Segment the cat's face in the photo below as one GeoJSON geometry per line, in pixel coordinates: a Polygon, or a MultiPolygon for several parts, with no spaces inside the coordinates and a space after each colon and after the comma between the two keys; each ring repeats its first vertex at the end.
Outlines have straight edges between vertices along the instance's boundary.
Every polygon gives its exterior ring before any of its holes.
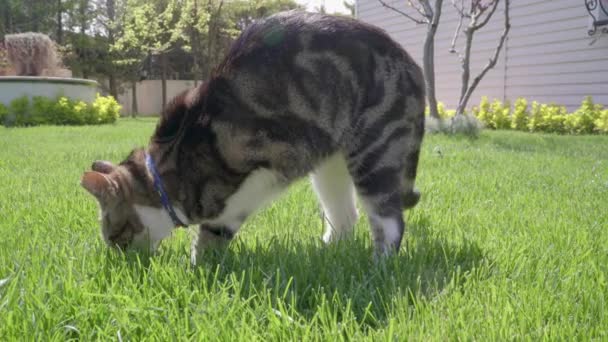
{"type": "Polygon", "coordinates": [[[151,232],[142,221],[142,212],[151,207],[152,201],[148,199],[145,189],[139,183],[132,171],[127,167],[121,165],[115,166],[108,162],[98,161],[92,165],[92,171],[85,172],[80,183],[85,189],[97,199],[100,209],[100,221],[102,237],[108,246],[124,249],[128,247],[136,247],[142,249],[154,249],[163,236],[159,236],[158,232],[151,232]]]}

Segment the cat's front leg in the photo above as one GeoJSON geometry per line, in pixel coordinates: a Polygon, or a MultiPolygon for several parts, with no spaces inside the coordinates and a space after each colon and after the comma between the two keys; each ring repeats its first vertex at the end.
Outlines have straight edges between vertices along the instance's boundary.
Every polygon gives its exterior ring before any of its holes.
{"type": "Polygon", "coordinates": [[[217,227],[206,224],[202,224],[198,226],[193,238],[191,248],[191,261],[192,265],[196,265],[200,259],[205,250],[212,249],[222,249],[227,247],[229,243],[233,238],[235,234],[229,227],[217,227]]]}

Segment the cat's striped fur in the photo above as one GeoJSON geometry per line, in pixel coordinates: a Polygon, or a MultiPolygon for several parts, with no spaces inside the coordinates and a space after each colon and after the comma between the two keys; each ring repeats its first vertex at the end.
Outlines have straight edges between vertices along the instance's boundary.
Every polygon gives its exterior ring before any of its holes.
{"type": "MultiPolygon", "coordinates": [[[[194,252],[206,245],[232,238],[247,217],[261,205],[277,195],[293,181],[309,174],[325,213],[326,221],[325,241],[331,241],[348,235],[356,220],[355,192],[369,216],[375,247],[381,253],[399,248],[404,229],[403,209],[417,204],[419,195],[414,189],[419,154],[424,132],[424,84],[421,70],[408,54],[382,30],[353,19],[300,12],[285,12],[255,23],[241,34],[208,82],[175,98],[165,111],[147,149],[156,162],[168,193],[181,218],[191,224],[199,224],[199,235],[194,252]]],[[[105,221],[103,229],[107,241],[124,245],[152,233],[154,242],[171,230],[171,223],[152,188],[150,175],[143,161],[143,150],[135,150],[120,166],[110,168],[107,163],[97,163],[96,172],[83,178],[83,186],[100,198],[100,192],[115,194],[100,201],[105,221]],[[106,180],[86,181],[101,176],[106,180]]]]}

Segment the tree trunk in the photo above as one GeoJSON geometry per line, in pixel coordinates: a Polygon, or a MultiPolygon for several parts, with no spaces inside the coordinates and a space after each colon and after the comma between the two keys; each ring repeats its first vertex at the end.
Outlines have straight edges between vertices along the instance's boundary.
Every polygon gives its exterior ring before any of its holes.
{"type": "Polygon", "coordinates": [[[87,19],[87,14],[88,0],[81,0],[80,3],[79,10],[80,18],[80,34],[85,35],[88,24],[87,19]]]}
{"type": "Polygon", "coordinates": [[[106,6],[107,14],[109,22],[108,25],[109,25],[108,32],[109,39],[114,40],[114,33],[113,26],[115,19],[115,0],[106,0],[106,6]]]}
{"type": "MultiPolygon", "coordinates": [[[[106,7],[108,19],[108,38],[109,44],[113,45],[115,42],[114,29],[113,25],[115,20],[115,0],[106,0],[106,7]]],[[[113,68],[110,68],[108,78],[109,81],[110,95],[116,98],[118,97],[117,82],[115,72],[113,68]]]]}
{"type": "Polygon", "coordinates": [[[12,14],[8,3],[4,3],[6,4],[1,5],[2,11],[0,19],[0,42],[4,42],[4,36],[9,33],[14,32],[13,25],[12,14]]]}
{"type": "Polygon", "coordinates": [[[108,75],[109,89],[110,95],[116,99],[118,98],[118,92],[117,81],[115,75],[113,71],[110,71],[110,74],[108,75]]]}
{"type": "Polygon", "coordinates": [[[9,32],[8,28],[9,22],[9,12],[7,6],[9,4],[4,4],[0,5],[0,47],[4,42],[4,37],[7,32],[9,32]]]}
{"type": "Polygon", "coordinates": [[[470,60],[472,43],[473,39],[474,31],[469,28],[465,30],[465,39],[466,37],[465,45],[465,49],[464,56],[462,62],[462,69],[463,69],[461,77],[461,92],[459,102],[457,107],[456,114],[459,115],[464,114],[466,107],[466,101],[463,101],[469,87],[470,73],[470,60]]]}
{"type": "Polygon", "coordinates": [[[31,30],[34,32],[39,32],[39,26],[40,20],[38,16],[38,6],[37,1],[32,1],[31,5],[30,3],[31,16],[30,20],[31,24],[31,30]]]}
{"type": "Polygon", "coordinates": [[[64,44],[63,43],[63,26],[62,17],[63,13],[62,0],[57,0],[57,19],[56,17],[57,23],[57,33],[56,31],[57,38],[57,43],[60,45],[64,44]]]}
{"type": "MultiPolygon", "coordinates": [[[[82,41],[83,43],[81,47],[85,62],[88,58],[88,41],[86,37],[86,31],[88,24],[86,15],[88,4],[88,0],[81,0],[79,5],[80,23],[80,34],[83,40],[82,41]]],[[[88,68],[85,63],[82,68],[82,77],[86,79],[88,76],[88,68]]]]}
{"type": "Polygon", "coordinates": [[[423,68],[427,101],[429,106],[429,113],[432,118],[440,119],[438,111],[435,87],[434,50],[435,40],[435,36],[441,16],[442,10],[443,0],[434,0],[434,9],[428,0],[408,1],[409,5],[416,10],[420,16],[413,16],[388,3],[383,0],[378,0],[384,8],[387,8],[400,15],[417,24],[427,24],[427,31],[423,48],[423,68]]]}
{"type": "Polygon", "coordinates": [[[429,106],[429,113],[432,118],[440,119],[438,111],[436,95],[434,61],[434,54],[435,36],[441,15],[442,5],[442,0],[435,0],[435,9],[431,20],[427,27],[427,33],[424,44],[423,69],[426,86],[427,98],[429,106]]]}
{"type": "MultiPolygon", "coordinates": [[[[193,61],[194,71],[193,70],[193,76],[196,87],[198,82],[197,82],[201,72],[200,63],[199,57],[201,52],[200,43],[200,34],[193,24],[190,28],[190,36],[193,61]]],[[[197,19],[198,15],[198,1],[195,1],[194,4],[192,17],[197,19]]]]}
{"type": "Polygon", "coordinates": [[[162,99],[162,109],[163,111],[166,106],[167,96],[167,74],[166,76],[167,70],[167,60],[166,53],[162,52],[160,57],[161,57],[161,77],[162,99]]]}
{"type": "Polygon", "coordinates": [[[131,89],[132,95],[132,102],[131,115],[132,117],[136,117],[138,112],[138,105],[136,81],[134,81],[133,80],[131,89]]]}

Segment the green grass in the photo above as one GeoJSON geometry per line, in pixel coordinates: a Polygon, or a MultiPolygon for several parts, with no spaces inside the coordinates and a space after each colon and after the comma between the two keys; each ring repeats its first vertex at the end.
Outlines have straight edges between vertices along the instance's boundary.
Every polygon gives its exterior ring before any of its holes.
{"type": "Polygon", "coordinates": [[[240,235],[225,253],[210,254],[199,268],[189,266],[189,237],[185,231],[177,231],[155,255],[121,254],[107,250],[100,237],[95,201],[78,185],[81,174],[96,159],[121,160],[132,147],[145,144],[154,126],[154,120],[121,120],[118,125],[95,127],[46,127],[0,130],[0,340],[121,340],[331,340],[336,339],[407,340],[608,340],[608,136],[575,137],[502,132],[484,132],[479,139],[426,136],[418,180],[424,198],[416,208],[407,213],[408,231],[402,252],[380,264],[373,263],[366,221],[359,220],[355,239],[326,248],[320,241],[322,226],[314,196],[306,181],[299,182],[279,201],[249,220],[240,235]]]}

